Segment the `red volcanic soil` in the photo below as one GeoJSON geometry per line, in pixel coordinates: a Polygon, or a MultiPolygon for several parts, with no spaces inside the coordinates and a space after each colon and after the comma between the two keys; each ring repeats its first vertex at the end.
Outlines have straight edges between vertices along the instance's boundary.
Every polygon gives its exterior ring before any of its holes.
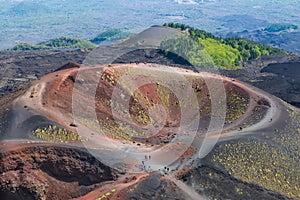
{"type": "MultiPolygon", "coordinates": [[[[62,130],[45,129],[45,121],[42,125],[37,119],[34,129],[22,136],[29,140],[3,140],[0,145],[1,158],[0,171],[0,196],[9,199],[21,199],[21,195],[26,195],[26,199],[68,199],[72,198],[85,199],[105,198],[110,199],[123,199],[123,195],[130,199],[147,199],[147,196],[158,190],[160,195],[168,194],[168,198],[183,197],[174,184],[151,172],[162,168],[178,160],[182,160],[181,173],[185,173],[189,168],[185,167],[187,159],[193,159],[200,147],[196,145],[202,139],[207,131],[212,133],[211,138],[217,137],[218,130],[210,129],[209,122],[213,115],[218,116],[222,112],[216,111],[212,108],[212,97],[217,104],[213,105],[228,112],[222,116],[225,124],[221,135],[225,138],[244,133],[241,129],[253,130],[262,125],[258,124],[268,115],[273,116],[274,112],[269,111],[272,104],[269,97],[238,81],[221,76],[203,72],[198,73],[188,70],[153,64],[123,64],[105,65],[86,67],[73,64],[74,68],[65,67],[61,70],[47,75],[32,83],[28,90],[12,102],[15,113],[25,108],[31,112],[23,112],[23,119],[29,118],[33,114],[49,118],[49,125],[65,128],[66,139],[70,133],[78,135],[87,140],[56,141],[52,139],[62,130]],[[96,149],[99,157],[93,157],[88,150],[96,149]],[[142,191],[153,183],[152,193],[142,191]],[[196,142],[189,140],[191,132],[195,132],[196,142]],[[41,135],[37,141],[32,131],[41,135]],[[124,165],[129,165],[123,169],[119,169],[124,165]],[[143,158],[148,154],[151,158],[143,158]],[[126,170],[134,170],[127,174],[126,170]],[[136,152],[127,154],[131,150],[136,152]],[[122,158],[122,154],[129,156],[122,158]],[[134,174],[138,169],[140,173],[134,174]]],[[[25,122],[19,122],[24,128],[29,127],[25,122]]],[[[175,170],[174,165],[170,170],[175,170]]]]}
{"type": "MultiPolygon", "coordinates": [[[[241,122],[247,117],[246,110],[250,111],[256,106],[264,106],[259,103],[262,102],[261,97],[242,85],[237,81],[233,81],[227,78],[206,73],[197,74],[192,71],[151,64],[124,64],[120,65],[87,67],[77,68],[65,69],[45,76],[34,85],[28,94],[30,98],[21,98],[20,100],[29,107],[31,107],[50,119],[57,122],[70,129],[73,128],[68,126],[73,122],[72,116],[74,101],[81,102],[81,107],[76,107],[77,113],[80,113],[79,118],[92,121],[95,121],[104,127],[104,134],[113,138],[126,140],[130,139],[138,143],[153,145],[170,142],[175,137],[181,122],[183,106],[188,117],[192,120],[195,116],[189,115],[195,107],[190,105],[180,105],[178,97],[186,95],[183,88],[175,95],[173,89],[176,88],[185,87],[190,85],[198,102],[192,102],[192,104],[197,104],[201,118],[200,128],[204,130],[207,128],[211,113],[211,97],[205,81],[201,76],[208,76],[212,79],[221,79],[224,84],[224,89],[227,100],[226,106],[227,108],[226,123],[229,128],[234,121],[241,122]],[[161,74],[159,78],[162,83],[153,80],[152,78],[141,73],[132,75],[130,78],[136,84],[141,86],[130,92],[129,86],[118,84],[119,79],[124,77],[131,69],[142,69],[150,66],[153,70],[154,76],[161,74]],[[187,83],[182,83],[175,78],[170,83],[170,87],[164,85],[167,80],[164,75],[173,73],[172,70],[188,79],[187,83]],[[121,133],[123,129],[115,128],[116,135],[111,133],[112,127],[116,127],[120,126],[119,121],[123,123],[122,126],[128,126],[132,133],[131,135],[121,133]],[[112,101],[119,110],[128,110],[131,119],[124,117],[121,112],[112,110],[112,101]],[[162,127],[157,134],[149,135],[149,132],[154,132],[155,127],[162,127]],[[75,81],[77,89],[75,93],[76,99],[72,99],[73,91],[75,81]],[[116,96],[112,96],[117,87],[120,93],[116,96]],[[90,84],[97,84],[96,88],[87,88],[90,84]],[[76,77],[79,70],[80,76],[76,77]],[[151,108],[155,110],[151,114],[151,108]],[[94,119],[94,113],[96,113],[96,119],[94,119]],[[142,134],[148,134],[146,138],[142,134]],[[160,72],[161,69],[170,71],[164,71],[160,72]]],[[[90,128],[94,125],[92,124],[83,123],[90,128]]]]}

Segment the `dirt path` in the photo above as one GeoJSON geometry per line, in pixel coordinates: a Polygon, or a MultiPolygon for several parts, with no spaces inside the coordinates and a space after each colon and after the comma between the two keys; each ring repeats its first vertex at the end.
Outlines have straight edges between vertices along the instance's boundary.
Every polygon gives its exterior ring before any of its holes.
{"type": "Polygon", "coordinates": [[[145,173],[143,174],[138,174],[130,175],[130,174],[123,176],[119,179],[116,181],[112,183],[103,185],[101,188],[94,190],[91,192],[79,198],[75,198],[74,200],[82,200],[101,199],[107,199],[118,200],[122,199],[120,193],[121,195],[122,191],[130,186],[135,184],[139,182],[145,178],[149,176],[149,174],[145,173]]]}
{"type": "Polygon", "coordinates": [[[208,200],[208,198],[204,196],[201,195],[194,190],[183,182],[177,179],[170,175],[169,175],[165,177],[167,177],[167,178],[177,185],[177,187],[181,189],[181,191],[187,195],[188,197],[188,199],[193,200],[208,200]]]}

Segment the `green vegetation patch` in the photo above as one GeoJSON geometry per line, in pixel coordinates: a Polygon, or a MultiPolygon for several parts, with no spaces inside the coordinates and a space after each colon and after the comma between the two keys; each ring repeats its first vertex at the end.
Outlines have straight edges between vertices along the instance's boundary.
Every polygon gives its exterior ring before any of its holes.
{"type": "Polygon", "coordinates": [[[269,26],[262,30],[265,30],[263,31],[274,32],[278,32],[291,30],[295,30],[299,29],[299,25],[289,24],[291,23],[275,23],[277,24],[273,24],[269,26]]]}
{"type": "Polygon", "coordinates": [[[221,39],[222,43],[229,45],[234,48],[238,50],[241,56],[243,62],[244,61],[245,62],[250,60],[254,60],[266,55],[284,54],[288,53],[286,51],[276,48],[263,44],[244,39],[236,37],[231,37],[229,38],[221,39]]]}
{"type": "Polygon", "coordinates": [[[49,126],[42,128],[37,128],[31,132],[36,137],[43,140],[51,142],[66,143],[78,141],[81,142],[87,141],[87,139],[83,138],[75,132],[60,128],[55,125],[49,125],[49,126]]]}
{"type": "Polygon", "coordinates": [[[179,36],[162,42],[160,46],[160,48],[164,50],[167,55],[169,51],[185,59],[190,63],[195,66],[200,67],[207,67],[209,68],[214,67],[214,62],[211,56],[204,49],[201,43],[200,43],[196,40],[192,39],[190,36],[186,35],[182,36],[179,36]]]}
{"type": "Polygon", "coordinates": [[[13,51],[20,50],[37,50],[50,49],[50,47],[43,46],[39,45],[34,45],[26,43],[20,43],[18,44],[9,50],[15,50],[13,51]]]}
{"type": "Polygon", "coordinates": [[[46,42],[42,42],[37,44],[38,45],[34,45],[26,43],[21,43],[17,45],[10,49],[11,50],[37,50],[56,49],[85,49],[94,48],[97,46],[92,43],[88,41],[81,39],[74,38],[60,37],[61,38],[52,39],[46,42]]]}
{"type": "Polygon", "coordinates": [[[214,64],[220,68],[229,69],[237,69],[241,68],[239,65],[239,61],[243,60],[242,59],[242,58],[238,50],[238,49],[232,47],[232,46],[225,44],[218,40],[211,38],[203,39],[199,38],[200,43],[204,46],[204,48],[214,61],[214,64]]]}
{"type": "Polygon", "coordinates": [[[95,48],[96,46],[90,42],[82,39],[73,38],[61,37],[60,38],[52,39],[46,42],[42,42],[37,45],[40,45],[52,48],[95,48]]]}
{"type": "Polygon", "coordinates": [[[194,40],[194,42],[187,42],[188,40],[184,37],[178,38],[168,41],[164,41],[161,45],[162,49],[176,53],[181,56],[185,58],[192,64],[199,67],[208,67],[215,66],[222,69],[240,69],[241,67],[240,63],[248,61],[257,59],[264,55],[281,54],[288,52],[266,45],[258,43],[244,39],[236,37],[227,38],[223,38],[217,37],[212,34],[183,24],[173,23],[164,24],[164,26],[175,28],[183,31],[188,35],[185,37],[190,37],[190,40],[194,40]],[[204,48],[199,48],[200,45],[204,48]],[[212,64],[208,65],[208,63],[214,63],[212,64]]]}

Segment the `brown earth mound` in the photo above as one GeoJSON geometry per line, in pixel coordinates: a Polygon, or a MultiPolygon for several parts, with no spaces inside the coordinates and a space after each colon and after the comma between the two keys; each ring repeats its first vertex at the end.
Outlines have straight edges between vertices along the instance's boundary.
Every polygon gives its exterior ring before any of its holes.
{"type": "Polygon", "coordinates": [[[1,160],[0,169],[1,173],[0,180],[1,183],[0,190],[1,199],[66,199],[74,198],[81,196],[98,187],[104,182],[113,181],[117,179],[118,175],[116,171],[105,165],[85,151],[84,149],[58,147],[44,146],[30,146],[32,147],[15,148],[10,151],[1,153],[1,160]]]}

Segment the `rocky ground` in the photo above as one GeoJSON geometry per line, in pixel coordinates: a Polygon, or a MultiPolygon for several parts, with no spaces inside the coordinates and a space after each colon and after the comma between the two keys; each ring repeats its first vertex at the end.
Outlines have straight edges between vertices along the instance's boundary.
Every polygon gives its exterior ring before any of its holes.
{"type": "Polygon", "coordinates": [[[15,90],[29,82],[55,70],[69,62],[74,62],[81,63],[84,59],[88,52],[84,52],[80,50],[58,51],[52,51],[44,50],[42,51],[0,51],[0,97],[2,97],[10,92],[15,90]]]}
{"type": "Polygon", "coordinates": [[[250,61],[246,63],[243,63],[243,69],[239,70],[221,70],[221,74],[231,77],[236,78],[244,82],[254,86],[276,96],[297,107],[300,107],[300,56],[294,55],[275,55],[273,56],[266,56],[254,61],[250,61]]]}

